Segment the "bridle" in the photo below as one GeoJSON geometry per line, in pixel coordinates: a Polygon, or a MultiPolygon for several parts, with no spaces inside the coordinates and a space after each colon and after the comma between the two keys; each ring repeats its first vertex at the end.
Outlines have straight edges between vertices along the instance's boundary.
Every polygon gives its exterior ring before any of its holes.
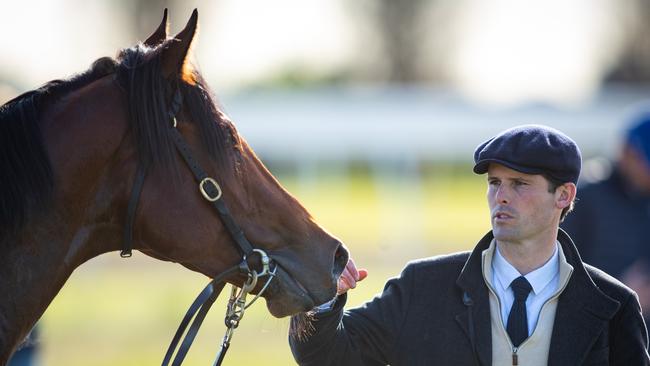
{"type": "MultiPolygon", "coordinates": [[[[255,302],[269,286],[277,271],[277,266],[269,256],[261,249],[253,248],[241,229],[236,223],[222,198],[222,190],[217,181],[206,174],[192,154],[191,149],[177,129],[176,116],[182,107],[182,97],[180,89],[176,87],[168,113],[171,123],[168,129],[177,150],[192,172],[199,185],[199,191],[206,200],[215,210],[235,243],[243,258],[239,264],[229,268],[212,279],[191,305],[181,322],[172,340],[162,363],[163,366],[167,366],[192,318],[193,320],[173,361],[172,366],[181,365],[208,311],[226,284],[226,279],[236,274],[245,274],[247,279],[238,292],[233,284],[224,322],[227,328],[221,347],[213,366],[221,365],[230,344],[234,331],[243,317],[245,310],[255,302]],[[261,277],[267,277],[265,284],[250,302],[246,304],[246,297],[256,286],[261,277]],[[248,261],[254,254],[260,257],[261,269],[252,269],[248,261]]],[[[137,206],[146,175],[146,168],[139,163],[137,170],[128,206],[123,245],[120,256],[125,258],[132,257],[133,227],[137,206]]]]}

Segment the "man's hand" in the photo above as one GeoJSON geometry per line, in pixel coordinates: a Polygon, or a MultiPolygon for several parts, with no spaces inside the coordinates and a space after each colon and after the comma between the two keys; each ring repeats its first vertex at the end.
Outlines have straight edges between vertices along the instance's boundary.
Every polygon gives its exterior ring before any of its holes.
{"type": "Polygon", "coordinates": [[[343,272],[339,278],[337,289],[337,296],[347,292],[350,289],[355,289],[357,282],[364,280],[367,276],[369,272],[365,269],[357,269],[354,261],[350,258],[343,272]]]}

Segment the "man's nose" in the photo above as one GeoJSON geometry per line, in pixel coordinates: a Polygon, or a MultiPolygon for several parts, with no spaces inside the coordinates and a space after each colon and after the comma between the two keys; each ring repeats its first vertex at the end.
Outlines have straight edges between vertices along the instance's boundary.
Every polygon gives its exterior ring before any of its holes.
{"type": "Polygon", "coordinates": [[[505,204],[509,203],[509,199],[510,193],[507,187],[503,186],[505,185],[500,185],[497,190],[495,196],[497,202],[501,204],[505,204]]]}

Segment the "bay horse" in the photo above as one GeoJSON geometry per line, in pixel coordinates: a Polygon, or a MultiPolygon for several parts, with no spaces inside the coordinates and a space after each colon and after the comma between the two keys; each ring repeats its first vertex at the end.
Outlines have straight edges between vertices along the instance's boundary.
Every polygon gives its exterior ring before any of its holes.
{"type": "MultiPolygon", "coordinates": [[[[24,93],[0,107],[0,257],[0,365],[4,365],[59,291],[74,269],[93,257],[122,248],[130,197],[141,166],[146,171],[132,222],[133,248],[154,258],[175,262],[212,278],[241,261],[241,254],[220,217],[202,197],[190,169],[176,151],[168,130],[174,127],[193,151],[195,159],[208,175],[220,184],[222,200],[227,203],[232,217],[253,246],[264,250],[277,265],[277,274],[264,294],[269,312],[278,318],[306,311],[335,297],[337,279],[348,260],[348,253],[340,241],[320,227],[301,204],[285,190],[265,167],[228,118],[216,105],[205,81],[189,61],[198,23],[198,11],[194,11],[184,29],[173,37],[168,37],[166,9],[162,23],[145,42],[121,51],[116,58],[103,57],[95,61],[89,70],[65,80],[54,80],[35,90],[24,93]],[[175,89],[182,98],[173,127],[167,114],[175,89]]],[[[240,286],[245,279],[238,275],[227,280],[240,286]]]]}

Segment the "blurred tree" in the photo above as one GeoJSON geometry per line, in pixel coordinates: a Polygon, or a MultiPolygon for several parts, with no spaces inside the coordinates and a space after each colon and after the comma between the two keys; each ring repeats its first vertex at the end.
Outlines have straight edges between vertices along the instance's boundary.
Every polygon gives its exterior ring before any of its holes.
{"type": "Polygon", "coordinates": [[[363,51],[358,57],[366,57],[371,70],[369,77],[375,81],[385,81],[391,83],[405,83],[434,82],[446,79],[446,55],[444,51],[449,45],[451,38],[450,33],[453,29],[456,13],[463,8],[443,1],[426,0],[395,1],[391,0],[369,0],[353,2],[354,13],[368,28],[362,42],[363,51]]]}
{"type": "Polygon", "coordinates": [[[408,83],[422,79],[418,69],[418,64],[423,28],[419,16],[431,0],[414,0],[406,1],[378,0],[376,4],[375,22],[382,41],[387,63],[387,75],[388,81],[393,82],[408,83]]]}
{"type": "Polygon", "coordinates": [[[352,10],[368,27],[368,34],[363,39],[364,53],[360,57],[371,57],[366,61],[371,65],[370,78],[375,79],[380,79],[390,82],[407,83],[422,79],[418,64],[418,58],[420,54],[420,43],[423,30],[419,19],[423,9],[431,0],[392,1],[388,0],[370,0],[352,3],[352,10]]]}
{"type": "Polygon", "coordinates": [[[159,24],[164,8],[170,8],[178,2],[177,0],[138,0],[130,2],[134,12],[130,13],[133,23],[133,33],[139,37],[147,37],[154,29],[155,25],[159,24]]]}
{"type": "Polygon", "coordinates": [[[618,3],[618,23],[620,27],[625,29],[627,36],[621,55],[618,61],[605,78],[605,82],[618,82],[640,84],[646,84],[650,82],[650,1],[644,0],[634,0],[627,2],[622,2],[618,3]]]}
{"type": "Polygon", "coordinates": [[[182,12],[178,9],[184,9],[192,6],[193,2],[174,0],[140,0],[126,1],[122,1],[112,2],[115,11],[121,17],[129,19],[130,29],[126,30],[126,33],[131,35],[134,39],[144,40],[155,28],[160,23],[164,9],[168,8],[170,12],[169,21],[173,23],[176,27],[181,27],[186,20],[183,16],[189,17],[190,12],[182,12]]]}

